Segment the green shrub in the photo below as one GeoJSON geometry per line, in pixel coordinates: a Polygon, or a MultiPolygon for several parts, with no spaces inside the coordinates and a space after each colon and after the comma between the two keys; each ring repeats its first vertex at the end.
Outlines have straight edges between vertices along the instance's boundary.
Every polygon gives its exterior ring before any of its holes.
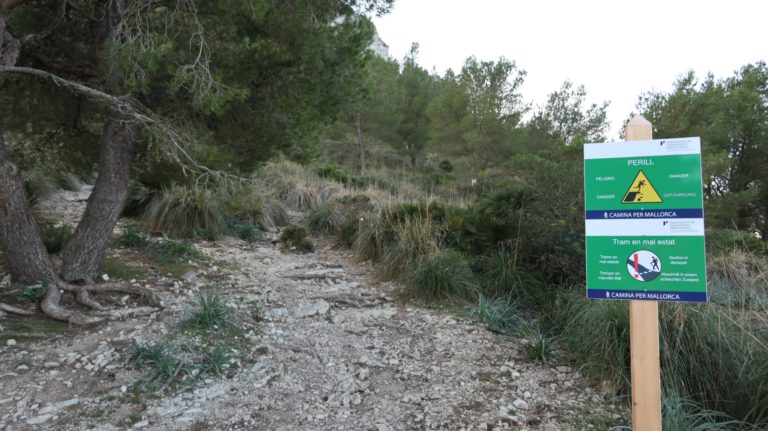
{"type": "Polygon", "coordinates": [[[221,198],[209,190],[199,190],[178,186],[172,186],[153,198],[144,213],[143,221],[147,230],[164,232],[173,237],[184,238],[191,238],[204,231],[213,232],[223,232],[226,228],[226,211],[221,207],[221,198]]]}
{"type": "Polygon", "coordinates": [[[44,223],[40,225],[40,232],[47,251],[52,254],[57,253],[63,248],[66,243],[72,236],[74,232],[73,228],[70,225],[63,224],[44,223]]]}
{"type": "Polygon", "coordinates": [[[733,251],[738,251],[759,254],[763,254],[766,252],[765,245],[757,236],[749,232],[730,229],[709,229],[706,233],[706,242],[707,252],[712,254],[721,253],[726,254],[733,251]]]}
{"type": "Polygon", "coordinates": [[[341,205],[336,202],[324,202],[312,208],[307,212],[306,219],[307,224],[312,231],[322,233],[333,234],[339,231],[346,221],[346,216],[341,205]]]}
{"type": "Polygon", "coordinates": [[[374,176],[357,176],[350,173],[343,168],[335,164],[327,164],[318,168],[316,172],[319,177],[329,179],[340,183],[349,188],[364,189],[370,186],[385,190],[396,191],[396,188],[386,180],[382,178],[374,176]]]}
{"type": "Polygon", "coordinates": [[[408,266],[407,270],[402,277],[404,281],[407,294],[418,298],[430,300],[446,300],[469,299],[474,297],[476,290],[475,279],[467,261],[461,253],[448,249],[443,249],[420,257],[415,264],[408,266]]]}
{"type": "Polygon", "coordinates": [[[117,243],[125,247],[140,248],[146,247],[149,243],[149,237],[145,233],[134,227],[128,227],[117,239],[117,243]]]}
{"type": "MultiPolygon", "coordinates": [[[[662,303],[660,307],[661,364],[663,388],[694,399],[707,409],[723,412],[731,417],[745,420],[758,424],[768,423],[768,352],[766,337],[758,332],[765,329],[766,321],[753,315],[714,305],[662,303]]],[[[555,331],[559,331],[565,346],[583,366],[583,370],[610,381],[625,394],[629,388],[629,326],[628,303],[621,301],[590,301],[576,293],[562,293],[553,307],[547,321],[555,331]]]]}
{"type": "Polygon", "coordinates": [[[147,253],[161,264],[178,263],[189,260],[199,259],[202,255],[191,242],[184,240],[170,240],[162,240],[151,244],[147,249],[147,253]]]}
{"type": "Polygon", "coordinates": [[[505,335],[509,335],[518,333],[524,321],[514,301],[509,298],[503,298],[493,299],[481,294],[478,297],[477,305],[470,309],[469,316],[485,323],[488,330],[505,335]]]}
{"type": "Polygon", "coordinates": [[[584,371],[598,378],[609,380],[613,386],[626,393],[629,388],[629,322],[628,303],[624,301],[589,301],[580,293],[565,291],[559,294],[546,317],[546,323],[552,333],[558,333],[564,346],[583,367],[584,371]]]}
{"type": "Polygon", "coordinates": [[[287,248],[303,252],[314,252],[314,245],[307,237],[307,232],[303,227],[297,226],[289,226],[283,230],[280,239],[287,248]]]}
{"type": "Polygon", "coordinates": [[[768,310],[768,261],[766,257],[738,249],[732,249],[728,251],[710,253],[708,257],[707,271],[708,289],[711,301],[719,304],[744,310],[763,311],[768,310]]]}
{"type": "Polygon", "coordinates": [[[665,431],[707,431],[732,430],[736,431],[743,430],[756,429],[751,427],[745,422],[732,420],[724,413],[711,410],[707,410],[698,403],[691,399],[682,397],[673,391],[666,391],[662,397],[662,429],[665,431]]]}
{"type": "Polygon", "coordinates": [[[258,240],[261,236],[261,230],[256,224],[248,223],[233,222],[229,226],[229,231],[239,238],[247,242],[252,242],[258,240]]]}
{"type": "Polygon", "coordinates": [[[522,283],[518,266],[518,253],[505,247],[499,247],[483,260],[483,275],[486,282],[483,287],[485,291],[493,296],[504,296],[515,293],[521,287],[522,283]]]}
{"type": "Polygon", "coordinates": [[[48,288],[46,282],[41,286],[21,286],[21,293],[15,297],[18,302],[39,303],[45,296],[47,292],[48,288]]]}
{"type": "Polygon", "coordinates": [[[708,409],[721,411],[732,417],[768,426],[768,345],[768,338],[758,332],[761,327],[764,331],[768,322],[763,318],[755,319],[751,313],[745,313],[725,307],[709,305],[671,304],[660,305],[660,319],[662,380],[673,385],[673,389],[683,395],[691,397],[708,409]]]}
{"type": "Polygon", "coordinates": [[[362,258],[372,260],[377,263],[377,269],[380,275],[387,278],[394,278],[401,274],[409,264],[416,261],[422,256],[429,255],[441,248],[455,248],[461,251],[462,236],[465,229],[465,213],[460,209],[433,201],[428,202],[406,203],[389,206],[383,209],[378,215],[364,216],[356,221],[356,226],[351,226],[352,220],[348,227],[349,235],[356,232],[353,248],[362,258]]]}

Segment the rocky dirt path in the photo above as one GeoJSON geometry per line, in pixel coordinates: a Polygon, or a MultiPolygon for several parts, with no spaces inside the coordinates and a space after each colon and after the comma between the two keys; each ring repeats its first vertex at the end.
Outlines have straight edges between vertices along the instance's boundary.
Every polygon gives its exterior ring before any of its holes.
{"type": "Polygon", "coordinates": [[[571,430],[588,429],[607,419],[625,416],[625,411],[588,386],[578,373],[565,366],[545,365],[527,358],[521,341],[489,332],[477,324],[447,312],[395,301],[396,284],[376,282],[368,265],[356,261],[350,253],[327,244],[310,254],[293,254],[265,240],[253,243],[227,239],[198,245],[204,253],[230,269],[213,267],[176,279],[161,277],[151,282],[166,302],[166,309],[153,315],[114,322],[86,330],[78,329],[39,340],[6,341],[0,353],[0,429],[102,430],[127,429],[188,430],[400,430],[423,429],[466,430],[514,429],[571,430]],[[148,408],[139,412],[124,392],[142,374],[127,368],[125,353],[134,340],[155,340],[172,332],[194,299],[197,290],[213,285],[242,316],[255,300],[266,310],[260,334],[250,334],[251,343],[241,370],[231,379],[211,379],[193,388],[183,388],[172,395],[144,400],[148,408]]]}

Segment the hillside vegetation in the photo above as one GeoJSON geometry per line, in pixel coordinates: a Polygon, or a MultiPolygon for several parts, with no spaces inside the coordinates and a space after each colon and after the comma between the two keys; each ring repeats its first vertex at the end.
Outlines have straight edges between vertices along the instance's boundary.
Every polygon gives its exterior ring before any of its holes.
{"type": "MultiPolygon", "coordinates": [[[[93,296],[126,288],[99,284],[114,227],[120,215],[134,218],[138,227],[120,240],[143,247],[154,260],[173,259],[189,247],[183,240],[149,246],[149,235],[212,240],[231,235],[249,242],[271,231],[292,250],[313,252],[306,232],[328,236],[374,266],[379,278],[401,283],[403,300],[444,307],[501,334],[523,338],[528,356],[545,364],[552,356],[565,357],[610,392],[625,396],[629,390],[628,311],[625,302],[587,301],[584,294],[583,144],[606,140],[608,102],[588,104],[586,88],[566,81],[540,106],[532,106],[519,95],[527,74],[511,60],[467,58],[461,70],[435,75],[419,65],[417,44],[403,60],[381,59],[366,50],[374,30],[366,14],[387,12],[392,1],[324,1],[136,2],[119,11],[106,1],[76,1],[62,11],[47,3],[0,1],[0,20],[11,42],[25,35],[23,44],[0,44],[3,130],[0,140],[0,220],[4,270],[26,288],[24,302],[41,302],[44,314],[72,323],[91,324],[98,320],[58,306],[64,291],[89,309],[104,309],[93,296]],[[76,229],[34,220],[30,207],[57,188],[79,189],[85,183],[97,184],[82,222],[76,229]]],[[[654,138],[701,136],[702,142],[710,304],[661,304],[660,317],[665,429],[759,429],[768,426],[768,168],[768,65],[761,61],[741,67],[730,77],[682,75],[671,92],[639,94],[637,110],[654,124],[654,138]]],[[[133,361],[144,364],[149,346],[137,346],[133,361]]],[[[218,307],[215,297],[199,298],[204,308],[218,307]]],[[[146,290],[127,292],[153,298],[146,290]]]]}

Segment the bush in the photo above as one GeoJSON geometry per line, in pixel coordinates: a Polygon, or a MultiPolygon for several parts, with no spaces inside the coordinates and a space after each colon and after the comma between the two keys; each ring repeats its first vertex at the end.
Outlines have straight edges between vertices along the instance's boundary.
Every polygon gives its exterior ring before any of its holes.
{"type": "Polygon", "coordinates": [[[209,190],[199,190],[178,186],[172,186],[153,198],[147,207],[142,220],[147,230],[164,232],[173,237],[184,238],[192,238],[202,232],[221,232],[226,230],[226,213],[221,205],[219,197],[209,190]]]}
{"type": "Polygon", "coordinates": [[[128,227],[117,239],[117,243],[121,245],[126,247],[137,248],[141,248],[146,247],[149,243],[149,237],[143,232],[134,227],[128,227]]]}
{"type": "Polygon", "coordinates": [[[339,232],[346,221],[346,216],[342,207],[336,202],[323,202],[308,211],[306,216],[307,224],[313,232],[332,234],[339,232]]]}
{"type": "Polygon", "coordinates": [[[372,176],[357,176],[350,173],[341,167],[335,164],[326,164],[317,169],[317,174],[319,177],[329,179],[340,183],[349,188],[360,189],[364,189],[368,187],[374,187],[385,190],[396,191],[395,187],[383,178],[372,176]]]}
{"type": "Polygon", "coordinates": [[[278,227],[288,226],[289,222],[289,217],[288,212],[284,204],[278,200],[273,198],[267,198],[253,219],[264,229],[275,229],[278,227]]]}
{"type": "Polygon", "coordinates": [[[284,244],[284,245],[290,249],[294,249],[301,252],[314,252],[314,245],[307,237],[307,232],[303,227],[297,226],[288,226],[283,232],[280,239],[284,244]]]}
{"type": "Polygon", "coordinates": [[[195,248],[193,244],[185,240],[161,240],[150,245],[147,250],[149,255],[162,264],[175,263],[183,262],[185,260],[191,260],[198,259],[203,255],[195,248]]]}
{"type": "Polygon", "coordinates": [[[69,240],[72,236],[74,232],[73,228],[71,226],[64,224],[44,223],[40,225],[40,232],[45,246],[48,253],[54,254],[59,252],[69,240]]]}
{"type": "Polygon", "coordinates": [[[702,404],[705,408],[724,412],[732,417],[768,425],[768,357],[767,339],[756,331],[761,327],[764,331],[768,322],[752,320],[749,313],[745,314],[728,308],[709,305],[675,304],[661,304],[660,316],[662,379],[683,395],[692,397],[702,404]]]}
{"type": "MultiPolygon", "coordinates": [[[[755,321],[752,315],[713,305],[662,303],[660,307],[661,364],[663,389],[693,398],[708,409],[724,412],[731,417],[746,420],[758,424],[768,423],[768,354],[765,335],[758,333],[766,324],[764,319],[755,321]]],[[[607,379],[624,392],[628,392],[630,380],[629,322],[628,303],[621,301],[590,301],[576,293],[562,293],[547,319],[552,329],[560,332],[565,346],[583,366],[584,370],[600,378],[607,379]]]]}
{"type": "Polygon", "coordinates": [[[505,298],[493,299],[481,294],[478,297],[477,305],[470,310],[469,316],[485,323],[488,330],[505,335],[509,335],[517,333],[520,329],[524,321],[520,314],[515,302],[509,298],[505,298]]]}
{"type": "Polygon", "coordinates": [[[748,232],[731,229],[709,229],[706,233],[706,242],[707,252],[714,254],[721,253],[726,254],[735,251],[739,251],[748,253],[763,254],[766,252],[765,245],[756,235],[748,232]]]}
{"type": "Polygon", "coordinates": [[[21,286],[21,293],[14,298],[19,302],[37,303],[41,302],[47,293],[48,287],[47,283],[45,283],[41,286],[21,286]]]}
{"type": "Polygon", "coordinates": [[[765,311],[768,307],[768,261],[765,257],[738,249],[733,249],[728,252],[716,252],[708,256],[707,274],[708,286],[711,301],[724,305],[744,310],[765,311]]]}
{"type": "Polygon", "coordinates": [[[589,301],[582,294],[565,291],[558,295],[544,322],[551,332],[559,333],[562,343],[573,356],[576,361],[583,365],[583,370],[595,377],[609,380],[613,386],[625,393],[630,388],[629,365],[629,322],[628,303],[624,301],[589,301]]]}
{"type": "Polygon", "coordinates": [[[465,257],[459,252],[445,248],[420,257],[414,265],[409,266],[403,277],[407,294],[421,299],[436,300],[472,299],[477,291],[474,276],[465,257]]]}
{"type": "Polygon", "coordinates": [[[662,429],[665,431],[708,431],[731,430],[733,431],[754,429],[744,422],[731,420],[726,414],[711,410],[707,410],[698,403],[689,398],[682,397],[675,392],[667,391],[662,395],[662,429]]]}
{"type": "Polygon", "coordinates": [[[370,217],[358,222],[359,231],[353,247],[361,257],[377,261],[379,273],[384,277],[391,278],[397,277],[410,263],[416,261],[422,256],[429,255],[441,248],[449,247],[459,242],[462,220],[459,210],[452,207],[433,201],[429,202],[407,203],[390,206],[382,210],[377,217],[370,217]]]}

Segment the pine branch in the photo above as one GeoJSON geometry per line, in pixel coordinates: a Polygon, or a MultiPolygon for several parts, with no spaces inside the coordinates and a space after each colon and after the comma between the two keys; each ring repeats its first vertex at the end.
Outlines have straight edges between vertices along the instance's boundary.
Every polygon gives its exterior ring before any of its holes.
{"type": "Polygon", "coordinates": [[[233,183],[240,184],[251,183],[256,180],[241,177],[212,169],[201,164],[192,157],[187,150],[195,142],[192,138],[182,131],[175,128],[162,118],[132,98],[126,96],[118,97],[78,82],[63,78],[47,71],[28,67],[6,66],[0,65],[0,76],[6,73],[23,74],[34,76],[47,80],[76,94],[82,95],[105,105],[115,110],[139,124],[148,128],[152,134],[171,145],[165,151],[166,156],[181,166],[184,171],[197,176],[197,184],[203,186],[209,183],[233,183]]]}

